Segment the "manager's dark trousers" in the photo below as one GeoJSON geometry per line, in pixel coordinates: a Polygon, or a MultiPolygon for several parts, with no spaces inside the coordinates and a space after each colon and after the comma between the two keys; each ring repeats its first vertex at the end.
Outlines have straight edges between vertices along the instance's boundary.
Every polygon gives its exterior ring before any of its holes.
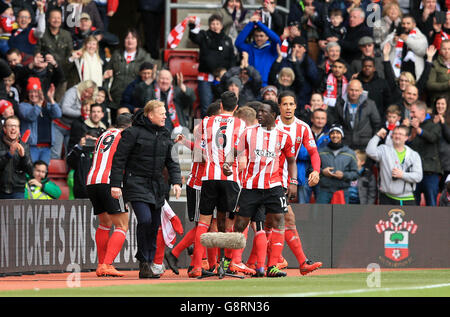
{"type": "Polygon", "coordinates": [[[155,205],[142,202],[131,202],[133,210],[137,219],[136,233],[138,250],[135,256],[138,261],[151,263],[153,261],[156,250],[156,244],[158,229],[161,223],[161,208],[155,209],[155,205]]]}

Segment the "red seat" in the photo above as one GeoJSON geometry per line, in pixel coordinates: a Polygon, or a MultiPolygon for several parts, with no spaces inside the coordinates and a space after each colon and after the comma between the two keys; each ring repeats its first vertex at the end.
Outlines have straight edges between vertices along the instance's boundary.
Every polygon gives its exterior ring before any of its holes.
{"type": "Polygon", "coordinates": [[[189,58],[181,57],[170,58],[168,65],[169,65],[169,69],[173,76],[176,76],[177,73],[182,73],[184,77],[192,77],[197,78],[198,73],[198,69],[199,63],[189,58]]]}
{"type": "Polygon", "coordinates": [[[47,177],[52,179],[57,178],[61,178],[66,179],[69,171],[65,160],[63,159],[51,159],[50,162],[48,169],[48,173],[47,177]]]}

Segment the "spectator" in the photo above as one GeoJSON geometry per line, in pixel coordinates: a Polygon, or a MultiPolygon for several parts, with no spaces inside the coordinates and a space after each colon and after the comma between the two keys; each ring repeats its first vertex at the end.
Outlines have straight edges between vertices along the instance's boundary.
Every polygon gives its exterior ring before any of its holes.
{"type": "Polygon", "coordinates": [[[439,143],[439,156],[443,173],[443,175],[440,180],[439,187],[439,191],[443,191],[442,190],[444,186],[444,181],[450,173],[450,111],[448,102],[449,102],[447,98],[442,96],[443,97],[437,97],[434,104],[433,109],[432,119],[435,124],[440,125],[442,133],[439,143]]]}
{"type": "MultiPolygon", "coordinates": [[[[298,154],[297,159],[298,183],[299,181],[298,192],[298,203],[310,203],[311,193],[314,192],[314,195],[317,199],[318,193],[318,186],[310,187],[306,179],[306,175],[309,175],[312,170],[311,159],[305,147],[301,147],[298,154]]],[[[327,112],[324,110],[319,108],[312,111],[311,124],[311,129],[319,152],[329,141],[329,136],[327,122],[327,112]]]]}
{"type": "MultiPolygon", "coordinates": [[[[113,79],[112,83],[109,89],[109,94],[111,98],[111,118],[113,124],[115,122],[116,112],[120,105],[122,95],[127,86],[138,76],[141,64],[145,62],[153,62],[150,56],[140,45],[139,35],[135,29],[128,29],[124,39],[124,47],[121,49],[114,52],[109,62],[106,66],[106,70],[104,74],[104,80],[113,79]]],[[[105,82],[105,84],[109,84],[109,82],[105,82]]]]}
{"type": "MultiPolygon", "coordinates": [[[[24,92],[26,92],[27,81],[29,76],[29,71],[27,67],[22,64],[22,55],[18,48],[11,48],[6,54],[6,60],[12,72],[15,76],[15,86],[18,90],[19,96],[19,100],[23,100],[24,92]]],[[[30,62],[34,57],[30,56],[31,58],[30,62]]]]}
{"type": "Polygon", "coordinates": [[[293,69],[296,76],[295,83],[293,88],[297,95],[297,102],[298,106],[296,110],[296,116],[303,109],[310,99],[315,83],[317,83],[319,79],[319,72],[315,63],[311,57],[307,53],[307,42],[301,37],[295,37],[292,42],[292,49],[289,55],[282,60],[281,66],[293,69]]]}
{"type": "Polygon", "coordinates": [[[324,78],[322,80],[320,84],[319,91],[324,97],[324,103],[329,107],[334,107],[338,99],[347,92],[348,80],[346,76],[347,70],[347,65],[344,60],[340,59],[334,61],[331,67],[331,72],[324,78]]]}
{"type": "Polygon", "coordinates": [[[356,180],[352,181],[349,190],[349,204],[358,204],[365,205],[374,204],[376,199],[377,194],[376,181],[375,177],[371,169],[366,166],[367,159],[367,155],[365,151],[359,150],[355,151],[357,162],[357,167],[358,177],[356,180]]]}
{"type": "Polygon", "coordinates": [[[203,118],[209,105],[213,100],[212,82],[214,81],[213,73],[219,68],[223,68],[228,69],[236,64],[236,58],[234,52],[233,40],[223,32],[222,16],[214,14],[209,17],[208,22],[209,27],[208,30],[199,30],[199,27],[195,25],[195,17],[191,17],[188,22],[190,30],[189,35],[189,39],[193,42],[198,45],[200,50],[199,54],[198,81],[198,89],[201,112],[203,118]]]}
{"type": "Polygon", "coordinates": [[[261,0],[262,7],[259,8],[254,14],[258,16],[261,22],[278,35],[281,36],[284,30],[284,26],[286,25],[285,18],[281,12],[276,8],[277,0],[261,0]]]}
{"type": "Polygon", "coordinates": [[[2,58],[9,49],[8,41],[10,37],[13,30],[17,28],[17,23],[15,23],[15,16],[12,7],[2,1],[0,4],[0,27],[1,31],[0,38],[0,51],[2,58]]]}
{"type": "Polygon", "coordinates": [[[388,84],[391,89],[391,94],[390,103],[395,104],[401,104],[402,102],[403,94],[408,84],[415,85],[417,89],[418,95],[422,95],[426,87],[427,83],[433,64],[432,65],[433,60],[436,50],[432,44],[427,49],[427,58],[425,64],[425,68],[422,74],[417,81],[415,77],[411,72],[405,71],[401,72],[397,78],[394,72],[390,59],[389,55],[390,49],[390,44],[387,42],[383,49],[383,58],[384,70],[385,78],[388,84]]]}
{"type": "Polygon", "coordinates": [[[379,23],[375,23],[373,30],[373,33],[375,44],[379,47],[386,37],[397,29],[401,25],[402,12],[397,2],[392,2],[388,4],[383,4],[382,17],[379,23]]]}
{"type": "Polygon", "coordinates": [[[331,67],[333,63],[337,60],[341,59],[341,49],[340,45],[336,42],[330,42],[326,44],[325,53],[325,61],[324,61],[318,66],[319,74],[319,82],[322,83],[327,77],[331,71],[332,69],[331,67]]]}
{"type": "Polygon", "coordinates": [[[372,37],[372,31],[365,23],[365,14],[363,9],[358,7],[350,10],[349,17],[349,26],[346,33],[344,38],[338,41],[338,42],[342,49],[342,56],[346,61],[349,65],[353,59],[357,58],[360,53],[358,45],[359,41],[362,37],[367,36],[372,37]]]}
{"type": "Polygon", "coordinates": [[[103,23],[104,27],[104,31],[107,32],[109,27],[109,22],[110,18],[112,18],[117,11],[119,4],[119,0],[94,0],[95,3],[101,19],[103,23]]]}
{"type": "Polygon", "coordinates": [[[271,100],[275,102],[278,102],[278,91],[277,87],[272,85],[268,85],[261,89],[261,100],[271,100]]]}
{"type": "Polygon", "coordinates": [[[81,115],[81,109],[83,102],[92,103],[98,90],[98,89],[94,81],[89,80],[79,83],[79,84],[68,89],[64,95],[60,104],[62,112],[62,118],[54,120],[55,125],[54,134],[54,144],[52,148],[51,158],[60,159],[62,156],[63,145],[66,155],[68,152],[68,145],[70,133],[70,128],[73,121],[81,115]]]}
{"type": "Polygon", "coordinates": [[[305,105],[304,109],[300,110],[298,117],[299,118],[303,121],[307,123],[311,126],[311,117],[313,112],[317,109],[321,109],[325,111],[327,111],[328,107],[324,102],[323,96],[319,93],[315,92],[316,93],[312,93],[309,104],[305,105]]]}
{"type": "Polygon", "coordinates": [[[133,113],[142,108],[149,101],[155,98],[155,85],[156,69],[156,65],[149,62],[145,62],[140,65],[139,71],[139,76],[132,82],[127,86],[123,93],[121,101],[121,106],[126,107],[133,113]]]}
{"type": "Polygon", "coordinates": [[[86,119],[82,116],[72,122],[70,133],[69,143],[68,147],[69,151],[77,144],[80,142],[81,138],[87,134],[92,135],[100,135],[105,132],[107,128],[102,121],[104,114],[102,106],[94,103],[95,104],[90,105],[89,118],[86,119]]]}
{"type": "Polygon", "coordinates": [[[80,142],[70,149],[67,155],[66,160],[69,167],[74,170],[73,179],[73,193],[75,199],[85,199],[89,198],[87,193],[86,182],[87,176],[89,172],[90,168],[92,164],[92,156],[94,152],[96,141],[99,136],[97,133],[97,130],[89,130],[80,140],[80,142]]]}
{"type": "Polygon", "coordinates": [[[73,63],[71,71],[68,82],[70,87],[79,83],[86,80],[91,80],[95,82],[98,87],[102,87],[103,81],[103,62],[99,54],[99,44],[97,39],[93,36],[89,36],[84,42],[84,43],[80,50],[74,51],[70,59],[73,63]]]}
{"type": "Polygon", "coordinates": [[[356,78],[361,82],[364,90],[368,92],[368,98],[374,101],[377,108],[381,118],[384,114],[390,99],[390,88],[387,84],[386,81],[378,76],[378,72],[376,70],[376,62],[374,58],[370,57],[364,57],[361,63],[362,65],[362,69],[356,78]]]}
{"type": "Polygon", "coordinates": [[[447,176],[446,180],[445,181],[445,185],[444,189],[441,194],[439,202],[439,206],[445,207],[446,206],[450,206],[450,176],[447,176]]]}
{"type": "MultiPolygon", "coordinates": [[[[105,114],[102,120],[102,121],[108,128],[111,124],[109,101],[107,97],[107,93],[106,89],[102,87],[98,87],[97,95],[96,95],[95,99],[95,103],[101,105],[103,109],[104,114],[105,114]]],[[[128,113],[129,111],[127,107],[128,113]]]]}
{"type": "Polygon", "coordinates": [[[252,66],[248,64],[248,52],[242,52],[242,57],[241,61],[240,66],[236,66],[232,67],[225,72],[222,76],[220,82],[220,91],[217,92],[219,97],[221,92],[227,90],[227,84],[231,78],[237,77],[241,80],[242,88],[240,94],[244,96],[244,99],[248,101],[257,99],[259,95],[262,83],[261,76],[257,70],[252,66]]]}
{"type": "Polygon", "coordinates": [[[51,151],[54,144],[54,132],[52,120],[60,118],[62,114],[60,106],[54,100],[55,88],[52,84],[45,96],[39,79],[35,77],[30,77],[27,89],[28,96],[25,101],[19,104],[18,116],[21,120],[21,133],[24,134],[26,130],[30,129],[30,136],[28,142],[32,162],[39,160],[44,161],[48,166],[51,158],[51,151]],[[44,97],[46,96],[48,100],[44,97]]]}
{"type": "MultiPolygon", "coordinates": [[[[36,52],[33,59],[33,62],[28,65],[28,78],[32,77],[36,77],[40,80],[43,93],[46,95],[49,89],[52,84],[56,87],[62,82],[64,82],[66,77],[65,76],[64,71],[57,63],[54,57],[50,54],[48,54],[44,57],[40,52],[36,52]]],[[[25,98],[26,94],[22,95],[22,99],[25,98]]]]}
{"type": "Polygon", "coordinates": [[[362,37],[358,43],[361,53],[360,57],[353,60],[350,65],[350,73],[352,74],[359,73],[362,68],[362,62],[364,58],[369,57],[374,59],[375,65],[375,69],[377,73],[377,77],[384,79],[384,71],[383,58],[382,54],[375,49],[375,43],[373,37],[362,37]]]}
{"type": "MultiPolygon", "coordinates": [[[[224,0],[222,8],[218,9],[216,13],[222,17],[223,27],[225,34],[231,38],[234,43],[238,35],[243,29],[248,22],[248,10],[246,10],[243,4],[242,0],[224,0]]],[[[237,50],[234,51],[237,53],[237,50]]]]}
{"type": "Polygon", "coordinates": [[[402,119],[400,107],[397,105],[390,105],[386,110],[385,116],[386,118],[386,122],[384,128],[387,132],[386,136],[384,139],[385,144],[388,145],[392,145],[392,134],[394,129],[401,124],[401,117],[402,119]]]}
{"type": "Polygon", "coordinates": [[[179,134],[182,128],[188,126],[189,115],[191,112],[196,97],[193,89],[185,86],[182,73],[177,74],[177,86],[173,86],[173,77],[169,70],[161,69],[157,77],[155,87],[155,95],[156,99],[163,102],[167,113],[165,124],[165,126],[170,132],[175,131],[176,134],[179,134]]]}
{"type": "Polygon", "coordinates": [[[319,151],[321,162],[321,177],[319,183],[318,194],[316,198],[316,203],[321,204],[330,204],[333,195],[336,191],[343,190],[345,202],[349,203],[349,195],[348,190],[352,181],[358,178],[357,169],[357,165],[355,152],[343,143],[344,133],[343,129],[338,125],[333,125],[329,131],[330,142],[319,151]]]}
{"type": "Polygon", "coordinates": [[[301,55],[301,59],[305,55],[306,49],[306,43],[302,43],[305,45],[294,45],[292,52],[290,57],[292,62],[290,65],[285,65],[285,67],[282,67],[283,57],[280,49],[278,46],[278,57],[272,65],[269,75],[268,83],[277,87],[278,92],[289,90],[296,92],[300,90],[304,81],[303,75],[300,70],[300,63],[297,63],[297,56],[301,55]]]}
{"type": "Polygon", "coordinates": [[[1,99],[3,100],[0,100],[0,128],[3,128],[4,123],[6,119],[7,118],[15,115],[15,111],[11,102],[5,99],[1,99]]]}
{"type": "Polygon", "coordinates": [[[33,170],[32,177],[27,175],[27,182],[25,188],[25,192],[24,199],[39,199],[44,200],[59,199],[62,193],[60,188],[53,182],[47,178],[48,169],[48,165],[45,161],[38,160],[33,163],[33,170]]]}
{"type": "Polygon", "coordinates": [[[417,22],[417,26],[421,31],[427,38],[429,43],[433,42],[432,41],[433,30],[433,26],[435,19],[435,14],[437,10],[437,0],[422,0],[421,5],[419,9],[414,15],[417,22]]]}
{"type": "Polygon", "coordinates": [[[18,117],[14,116],[6,117],[2,130],[0,144],[0,199],[24,199],[24,195],[26,180],[26,173],[31,174],[33,169],[30,153],[28,145],[20,140],[20,121],[18,117]]]}
{"type": "Polygon", "coordinates": [[[268,79],[271,66],[278,56],[277,49],[277,45],[282,45],[279,36],[259,21],[257,16],[253,16],[249,22],[238,36],[235,42],[235,45],[240,52],[245,51],[249,54],[249,64],[255,67],[259,72],[262,78],[262,87],[266,86],[268,83],[268,79]],[[251,32],[253,35],[253,41],[250,43],[246,43],[247,38],[248,38],[251,32]]]}
{"type": "Polygon", "coordinates": [[[238,77],[234,76],[229,79],[226,87],[226,91],[231,91],[236,95],[239,108],[240,107],[246,105],[248,101],[252,101],[251,100],[247,100],[247,96],[244,93],[243,86],[241,81],[238,77]]]}
{"type": "Polygon", "coordinates": [[[387,42],[390,46],[389,58],[396,78],[398,78],[401,72],[408,71],[415,75],[415,79],[420,78],[425,66],[424,58],[428,44],[427,40],[423,33],[416,27],[415,19],[409,15],[403,15],[401,22],[401,28],[398,29],[390,34],[381,45],[382,49],[387,42]]]}
{"type": "Polygon", "coordinates": [[[100,33],[104,33],[104,25],[96,5],[94,1],[90,0],[67,0],[63,10],[64,14],[64,18],[65,24],[63,27],[67,30],[72,34],[75,32],[75,28],[80,26],[81,20],[83,13],[87,13],[92,20],[92,24],[100,33]]]}
{"type": "Polygon", "coordinates": [[[436,206],[436,201],[439,190],[439,176],[442,172],[439,156],[439,144],[441,137],[441,126],[434,123],[427,111],[427,106],[423,101],[418,101],[411,106],[410,112],[411,118],[410,123],[412,131],[409,140],[409,146],[414,150],[418,152],[422,160],[423,177],[421,182],[418,183],[414,194],[417,204],[420,204],[421,198],[421,194],[424,193],[426,204],[428,206],[436,206]]]}
{"type": "Polygon", "coordinates": [[[341,10],[336,8],[331,10],[329,14],[329,23],[326,22],[324,28],[324,32],[322,33],[322,37],[320,41],[319,40],[319,45],[322,50],[326,51],[327,44],[333,42],[337,42],[344,38],[347,29],[344,25],[344,15],[341,10]]]}
{"type": "Polygon", "coordinates": [[[347,145],[354,150],[359,149],[365,149],[369,140],[381,126],[381,120],[379,112],[374,102],[368,98],[367,92],[363,90],[361,82],[358,80],[353,80],[349,82],[347,92],[340,97],[332,111],[332,112],[336,122],[343,126],[343,130],[346,136],[343,141],[347,145]]]}
{"type": "Polygon", "coordinates": [[[88,37],[92,36],[99,42],[101,41],[103,36],[101,32],[93,26],[92,27],[92,22],[91,18],[88,13],[82,13],[80,17],[80,25],[74,28],[72,36],[73,42],[73,49],[78,50],[82,49],[84,43],[88,37]]]}
{"type": "Polygon", "coordinates": [[[283,57],[285,57],[291,54],[291,50],[293,45],[292,42],[294,38],[302,36],[301,31],[300,23],[297,21],[292,21],[290,22],[289,22],[288,26],[284,28],[283,34],[280,37],[280,38],[282,42],[281,49],[283,53],[283,57]]]}
{"type": "Polygon", "coordinates": [[[151,55],[151,58],[155,60],[160,58],[160,30],[161,30],[164,13],[165,5],[165,0],[138,0],[138,9],[142,17],[142,21],[144,25],[145,48],[147,52],[151,55]]]}
{"type": "Polygon", "coordinates": [[[15,77],[14,73],[11,73],[11,75],[3,79],[5,86],[5,88],[8,98],[15,101],[15,103],[21,102],[20,101],[20,99],[18,90],[15,86],[15,77]]]}
{"type": "Polygon", "coordinates": [[[379,203],[382,205],[416,205],[414,194],[416,186],[422,179],[422,165],[419,153],[413,150],[405,144],[408,139],[409,128],[402,125],[395,128],[392,137],[392,146],[384,144],[378,145],[381,139],[385,138],[387,134],[386,129],[381,129],[372,137],[367,146],[366,151],[368,156],[379,163],[379,203]]]}
{"type": "Polygon", "coordinates": [[[426,85],[428,93],[431,95],[430,98],[433,103],[436,97],[440,95],[446,96],[448,101],[450,98],[450,72],[448,71],[450,63],[450,39],[445,39],[447,40],[442,41],[441,46],[439,53],[440,53],[436,60],[433,63],[433,68],[432,68],[426,85]]]}
{"type": "Polygon", "coordinates": [[[16,48],[25,54],[25,59],[33,56],[35,49],[37,43],[43,36],[46,30],[46,24],[44,10],[43,6],[43,2],[39,1],[37,2],[40,6],[36,17],[37,23],[36,28],[32,23],[32,19],[31,12],[26,9],[22,9],[16,14],[17,18],[18,28],[12,31],[11,36],[8,41],[9,48],[16,48]]]}
{"type": "Polygon", "coordinates": [[[438,50],[440,50],[442,41],[443,41],[449,38],[450,32],[450,11],[446,11],[446,19],[444,24],[434,23],[433,25],[433,29],[434,31],[430,41],[436,48],[438,50]]]}

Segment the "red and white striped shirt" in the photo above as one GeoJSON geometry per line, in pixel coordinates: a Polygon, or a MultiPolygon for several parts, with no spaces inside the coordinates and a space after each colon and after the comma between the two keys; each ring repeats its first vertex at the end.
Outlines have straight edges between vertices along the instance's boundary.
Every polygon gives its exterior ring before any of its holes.
{"type": "MultiPolygon", "coordinates": [[[[297,157],[300,151],[301,145],[305,146],[312,160],[312,165],[314,170],[320,171],[320,161],[317,163],[312,159],[316,157],[311,153],[315,151],[317,153],[317,157],[319,157],[316,145],[314,136],[309,125],[296,117],[293,123],[289,125],[285,125],[281,119],[279,115],[276,120],[276,124],[277,128],[289,134],[295,148],[295,157],[297,157]]],[[[288,187],[288,166],[287,161],[284,157],[280,158],[283,169],[282,173],[283,179],[283,187],[286,188],[288,187]]]]}
{"type": "Polygon", "coordinates": [[[120,139],[121,137],[121,130],[115,128],[106,131],[98,138],[93,156],[93,160],[91,168],[88,174],[86,183],[87,185],[100,184],[109,184],[110,180],[110,174],[113,157],[120,139]]]}
{"type": "Polygon", "coordinates": [[[237,160],[235,159],[232,167],[233,173],[229,176],[225,176],[222,171],[223,163],[230,157],[234,157],[235,144],[242,133],[245,127],[244,121],[229,114],[222,114],[204,118],[201,124],[201,142],[200,147],[202,148],[206,161],[204,174],[201,181],[210,180],[218,180],[233,181],[239,184],[239,180],[237,168],[237,160]]]}
{"type": "Polygon", "coordinates": [[[281,172],[282,166],[280,163],[280,156],[291,157],[295,157],[295,149],[292,143],[291,137],[286,133],[276,128],[269,130],[260,126],[256,126],[245,130],[237,145],[238,153],[245,152],[247,159],[247,165],[244,174],[242,187],[248,189],[267,189],[282,185],[282,176],[281,172]]]}

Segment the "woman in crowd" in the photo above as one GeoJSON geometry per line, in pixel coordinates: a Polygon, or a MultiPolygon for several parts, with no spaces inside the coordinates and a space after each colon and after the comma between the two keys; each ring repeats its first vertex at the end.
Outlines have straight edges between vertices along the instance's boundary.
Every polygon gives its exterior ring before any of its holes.
{"type": "Polygon", "coordinates": [[[443,189],[445,180],[450,173],[450,111],[448,105],[449,99],[444,96],[440,96],[436,98],[433,107],[433,122],[440,125],[441,127],[442,134],[439,145],[439,155],[443,172],[439,185],[439,191],[441,192],[443,189]]]}
{"type": "Polygon", "coordinates": [[[81,49],[77,51],[74,51],[70,60],[73,61],[75,68],[71,75],[73,81],[73,85],[77,84],[82,81],[88,80],[92,80],[96,83],[97,87],[101,87],[103,83],[103,62],[99,55],[99,47],[98,40],[94,36],[90,36],[85,40],[81,49]]]}

